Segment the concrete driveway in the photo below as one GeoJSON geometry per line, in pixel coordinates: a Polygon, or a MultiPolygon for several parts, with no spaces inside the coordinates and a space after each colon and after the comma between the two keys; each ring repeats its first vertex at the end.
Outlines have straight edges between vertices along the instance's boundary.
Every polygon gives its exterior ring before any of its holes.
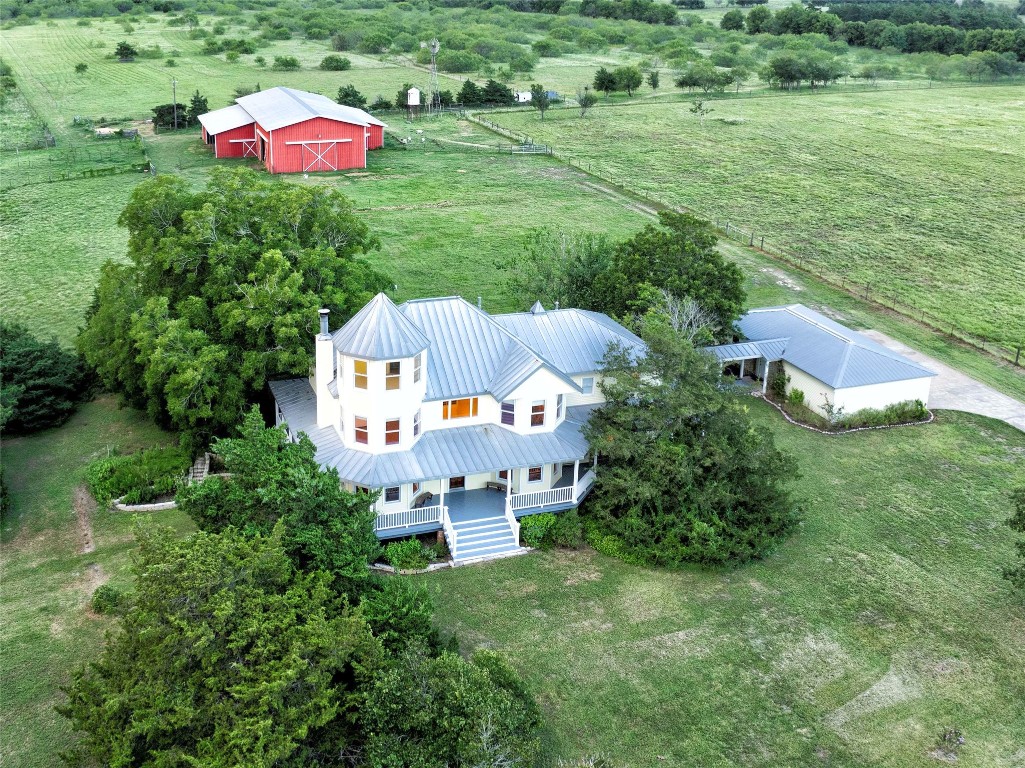
{"type": "Polygon", "coordinates": [[[929,407],[933,408],[965,411],[1002,420],[1025,432],[1025,404],[993,389],[944,364],[877,331],[869,330],[860,332],[885,347],[901,354],[938,373],[931,386],[929,407]]]}

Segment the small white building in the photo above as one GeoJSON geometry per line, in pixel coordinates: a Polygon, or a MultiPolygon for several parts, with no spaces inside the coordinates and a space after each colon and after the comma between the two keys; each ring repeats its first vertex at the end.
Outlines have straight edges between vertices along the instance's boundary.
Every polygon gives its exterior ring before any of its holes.
{"type": "Polygon", "coordinates": [[[578,506],[594,482],[593,461],[581,430],[593,406],[604,401],[598,385],[602,358],[613,342],[642,355],[642,340],[603,314],[572,309],[546,311],[538,302],[529,312],[493,316],[459,297],[417,300],[398,306],[381,293],[340,329],[329,332],[327,310],[322,310],[313,377],[271,383],[279,424],[286,424],[290,434],[307,433],[317,447],[317,459],[324,468],[336,468],[348,488],[378,491],[376,532],[383,539],[443,530],[454,559],[463,561],[513,552],[519,550],[519,518],[535,513],[563,511],[578,506]]]}
{"type": "Polygon", "coordinates": [[[407,107],[419,107],[421,104],[421,90],[415,87],[410,87],[407,92],[407,101],[406,103],[407,107]]]}
{"type": "Polygon", "coordinates": [[[763,392],[776,366],[781,366],[788,379],[787,393],[796,388],[805,394],[805,405],[825,417],[827,402],[849,414],[868,408],[881,409],[895,403],[918,400],[928,407],[931,382],[936,373],[803,305],[794,305],[752,309],[736,323],[746,340],[739,343],[708,348],[725,364],[739,364],[741,376],[750,373],[763,381],[763,392]]]}
{"type": "Polygon", "coordinates": [[[521,92],[514,92],[514,96],[516,103],[530,103],[532,100],[532,93],[529,91],[525,91],[521,92]]]}

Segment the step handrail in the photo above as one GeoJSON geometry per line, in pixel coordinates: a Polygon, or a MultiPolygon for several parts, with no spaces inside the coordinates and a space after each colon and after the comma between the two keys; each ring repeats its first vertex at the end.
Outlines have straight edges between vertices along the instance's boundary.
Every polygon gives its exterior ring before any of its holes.
{"type": "Polygon", "coordinates": [[[517,547],[521,546],[520,541],[520,524],[513,512],[510,498],[507,498],[505,506],[505,517],[512,531],[514,538],[514,542],[517,547]]]}
{"type": "Polygon", "coordinates": [[[449,509],[447,505],[441,507],[441,520],[444,532],[449,546],[450,556],[453,561],[457,558],[457,535],[452,523],[449,513],[449,509]]]}

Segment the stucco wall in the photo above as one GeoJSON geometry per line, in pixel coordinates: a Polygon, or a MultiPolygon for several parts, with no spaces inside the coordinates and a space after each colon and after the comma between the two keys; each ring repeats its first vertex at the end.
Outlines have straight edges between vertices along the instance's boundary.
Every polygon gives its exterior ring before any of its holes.
{"type": "Polygon", "coordinates": [[[837,389],[835,393],[837,405],[843,408],[846,414],[851,414],[866,408],[880,409],[894,403],[912,400],[921,400],[927,407],[932,377],[921,378],[852,388],[837,389]]]}

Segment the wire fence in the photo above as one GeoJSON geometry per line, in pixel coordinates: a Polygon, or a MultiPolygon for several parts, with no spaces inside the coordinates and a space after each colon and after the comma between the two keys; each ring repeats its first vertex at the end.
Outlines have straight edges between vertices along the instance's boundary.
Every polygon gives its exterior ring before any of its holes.
{"type": "MultiPolygon", "coordinates": [[[[664,210],[690,213],[710,221],[719,233],[731,240],[737,242],[868,302],[894,311],[961,342],[1020,367],[1025,366],[1025,340],[1012,343],[1003,339],[986,338],[958,326],[956,322],[936,315],[892,287],[854,281],[848,273],[838,273],[812,256],[796,253],[772,241],[763,234],[739,226],[732,220],[711,216],[650,193],[635,189],[606,169],[596,167],[591,160],[582,160],[550,147],[550,156],[606,183],[655,211],[664,210]]],[[[530,136],[500,126],[491,119],[468,113],[466,119],[498,134],[523,144],[534,144],[530,136]]]]}

